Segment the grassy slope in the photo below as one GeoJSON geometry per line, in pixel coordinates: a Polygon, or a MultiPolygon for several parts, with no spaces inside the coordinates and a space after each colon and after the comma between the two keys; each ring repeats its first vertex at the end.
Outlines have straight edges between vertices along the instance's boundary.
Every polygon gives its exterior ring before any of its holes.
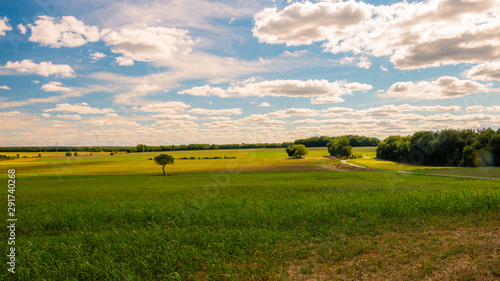
{"type": "MultiPolygon", "coordinates": [[[[1,163],[3,169],[13,165],[17,167],[18,249],[18,271],[14,279],[20,280],[33,279],[63,280],[68,279],[172,280],[241,279],[268,280],[283,279],[376,279],[419,280],[428,278],[445,279],[500,279],[499,239],[500,223],[500,186],[484,180],[457,179],[397,174],[392,172],[335,172],[314,170],[325,161],[322,150],[315,148],[307,159],[297,160],[285,159],[283,150],[232,151],[237,155],[236,163],[226,160],[176,160],[169,176],[159,176],[161,169],[148,160],[152,155],[137,154],[87,159],[77,163],[32,161],[29,165],[22,162],[1,163]],[[275,164],[284,165],[287,172],[247,172],[251,170],[267,170],[275,164]],[[187,171],[191,164],[196,173],[187,171]]],[[[214,152],[179,152],[178,156],[202,155],[221,155],[214,152]]],[[[5,269],[0,274],[0,280],[8,276],[5,269]]],[[[3,172],[0,181],[7,182],[3,172]]]]}

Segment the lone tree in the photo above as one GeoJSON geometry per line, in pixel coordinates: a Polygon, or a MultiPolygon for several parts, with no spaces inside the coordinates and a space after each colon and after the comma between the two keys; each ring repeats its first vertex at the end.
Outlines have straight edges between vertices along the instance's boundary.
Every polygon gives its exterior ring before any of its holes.
{"type": "Polygon", "coordinates": [[[290,157],[299,158],[308,154],[308,150],[306,148],[303,144],[295,144],[286,148],[286,151],[287,153],[290,157]]]}
{"type": "Polygon", "coordinates": [[[333,156],[349,158],[351,156],[352,152],[352,148],[349,144],[349,140],[345,137],[338,137],[340,138],[335,138],[330,141],[327,145],[329,153],[333,156]]]}
{"type": "Polygon", "coordinates": [[[161,154],[157,156],[155,156],[153,160],[159,165],[162,165],[163,173],[164,176],[165,174],[165,169],[164,167],[168,164],[174,164],[174,157],[170,155],[166,154],[161,154]]]}

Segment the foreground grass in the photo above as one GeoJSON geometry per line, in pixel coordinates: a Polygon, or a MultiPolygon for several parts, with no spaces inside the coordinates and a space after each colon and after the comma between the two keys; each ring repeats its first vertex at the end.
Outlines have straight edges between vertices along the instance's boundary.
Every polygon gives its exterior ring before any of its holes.
{"type": "Polygon", "coordinates": [[[494,181],[444,178],[416,175],[402,175],[390,172],[295,172],[215,173],[174,173],[166,177],[153,175],[91,176],[86,175],[28,176],[19,173],[17,182],[18,248],[17,274],[11,277],[5,269],[0,274],[0,279],[25,280],[212,280],[341,279],[375,279],[420,280],[430,278],[457,280],[500,279],[499,239],[500,221],[500,186],[494,181]]]}

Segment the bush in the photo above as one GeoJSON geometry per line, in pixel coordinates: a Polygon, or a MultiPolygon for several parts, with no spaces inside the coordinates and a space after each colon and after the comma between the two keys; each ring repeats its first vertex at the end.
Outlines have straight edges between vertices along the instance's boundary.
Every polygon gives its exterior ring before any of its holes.
{"type": "Polygon", "coordinates": [[[66,152],[66,154],[64,155],[68,156],[72,156],[72,153],[70,152],[66,152]]]}
{"type": "Polygon", "coordinates": [[[286,153],[287,151],[288,156],[296,158],[300,158],[308,154],[308,150],[306,148],[303,144],[295,144],[286,148],[286,153]]]}

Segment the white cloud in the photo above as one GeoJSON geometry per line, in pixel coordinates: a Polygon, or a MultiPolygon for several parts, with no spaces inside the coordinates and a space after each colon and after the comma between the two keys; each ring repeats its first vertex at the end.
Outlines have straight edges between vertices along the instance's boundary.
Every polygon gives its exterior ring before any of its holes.
{"type": "Polygon", "coordinates": [[[25,73],[36,74],[47,77],[51,75],[59,76],[64,77],[72,77],[74,71],[69,65],[63,64],[52,64],[52,62],[47,62],[43,61],[38,64],[33,62],[32,60],[22,60],[21,62],[17,61],[13,62],[9,61],[1,68],[4,69],[14,70],[20,73],[25,73]]]}
{"type": "Polygon", "coordinates": [[[475,66],[472,68],[464,72],[463,75],[469,79],[485,81],[500,81],[500,61],[496,60],[498,61],[494,61],[485,63],[475,66]]]}
{"type": "Polygon", "coordinates": [[[41,117],[48,118],[52,117],[51,116],[51,115],[47,113],[43,113],[42,112],[41,117]]]}
{"type": "Polygon", "coordinates": [[[344,102],[345,100],[339,97],[334,96],[332,97],[326,97],[312,98],[311,100],[311,104],[322,104],[339,103],[344,102]]]}
{"type": "Polygon", "coordinates": [[[187,112],[194,114],[214,115],[238,115],[242,114],[242,109],[238,108],[226,109],[215,109],[217,110],[209,109],[198,108],[194,108],[190,110],[187,112]]]}
{"type": "Polygon", "coordinates": [[[291,108],[284,110],[280,110],[273,112],[265,114],[264,116],[271,118],[287,118],[293,116],[318,116],[320,113],[320,111],[312,109],[304,108],[291,108]]]}
{"type": "Polygon", "coordinates": [[[22,115],[22,113],[18,111],[11,111],[7,112],[0,112],[0,116],[3,117],[9,117],[22,115]]]}
{"type": "Polygon", "coordinates": [[[203,120],[207,120],[222,121],[226,121],[233,120],[229,117],[223,116],[211,116],[202,118],[203,120]]]}
{"type": "Polygon", "coordinates": [[[90,57],[91,60],[96,61],[101,59],[107,56],[106,55],[106,54],[98,52],[95,52],[91,54],[90,57]]]}
{"type": "Polygon", "coordinates": [[[386,97],[406,99],[428,100],[437,99],[448,99],[476,93],[489,92],[489,89],[484,85],[474,81],[468,80],[460,80],[456,77],[442,76],[438,80],[429,82],[425,81],[417,82],[398,82],[392,85],[387,92],[383,94],[379,94],[380,97],[386,97]]]}
{"type": "Polygon", "coordinates": [[[89,42],[95,42],[99,40],[101,36],[98,26],[87,26],[81,21],[72,16],[64,16],[61,18],[57,19],[53,17],[45,16],[39,16],[35,23],[27,26],[31,28],[31,36],[28,41],[39,43],[43,46],[47,46],[55,48],[66,47],[75,47],[83,45],[89,42]]]}
{"type": "Polygon", "coordinates": [[[153,126],[164,126],[170,128],[196,128],[200,126],[192,121],[178,120],[160,120],[153,124],[153,126]]]}
{"type": "Polygon", "coordinates": [[[110,32],[104,37],[104,41],[111,46],[111,51],[115,53],[119,53],[124,56],[116,58],[118,64],[123,65],[131,65],[130,60],[146,62],[171,59],[174,55],[190,53],[191,46],[195,44],[195,40],[192,40],[188,34],[189,31],[184,29],[159,27],[150,27],[143,29],[123,29],[118,32],[114,31],[110,32]]]}
{"type": "Polygon", "coordinates": [[[481,63],[497,59],[500,55],[500,2],[496,0],[473,1],[467,0],[429,0],[429,1],[397,2],[391,5],[369,5],[362,2],[346,1],[347,2],[334,1],[330,3],[320,2],[316,3],[306,2],[292,4],[279,11],[275,8],[266,8],[254,16],[255,25],[252,33],[261,41],[272,44],[305,45],[323,41],[324,50],[335,54],[350,52],[354,54],[364,54],[372,56],[390,56],[390,60],[398,69],[413,69],[463,63],[481,63]]]}
{"type": "Polygon", "coordinates": [[[199,118],[197,117],[186,114],[159,114],[157,115],[152,115],[151,118],[166,120],[178,120],[183,121],[196,120],[199,118]]]}
{"type": "Polygon", "coordinates": [[[271,106],[270,103],[266,102],[262,102],[261,104],[257,105],[257,107],[270,107],[271,106]]]}
{"type": "Polygon", "coordinates": [[[284,43],[292,46],[308,44],[319,41],[323,41],[330,36],[338,36],[344,34],[346,30],[350,27],[358,25],[371,16],[371,7],[362,2],[348,1],[346,2],[337,2],[329,3],[325,2],[315,3],[307,2],[299,3],[295,3],[286,7],[280,12],[275,8],[267,8],[256,14],[254,17],[255,26],[252,31],[254,35],[261,42],[276,44],[284,43]]]}
{"type": "Polygon", "coordinates": [[[154,103],[143,105],[139,107],[134,107],[133,110],[137,112],[152,112],[168,114],[174,114],[185,111],[185,109],[190,107],[190,105],[183,103],[185,102],[174,101],[170,101],[172,102],[154,103]]]}
{"type": "Polygon", "coordinates": [[[500,112],[500,106],[495,106],[487,107],[480,105],[478,106],[471,106],[467,107],[465,111],[469,113],[484,112],[484,111],[491,112],[500,112]]]}
{"type": "Polygon", "coordinates": [[[120,117],[118,114],[114,113],[108,113],[104,116],[107,118],[116,118],[120,117]]]}
{"type": "Polygon", "coordinates": [[[55,117],[68,120],[80,120],[83,118],[79,115],[63,115],[59,114],[55,116],[55,117]]]}
{"type": "Polygon", "coordinates": [[[11,90],[11,88],[5,85],[1,85],[3,86],[0,86],[0,89],[3,90],[11,90]]]}
{"type": "Polygon", "coordinates": [[[370,68],[371,64],[367,57],[366,56],[362,56],[361,55],[360,60],[357,64],[357,65],[359,68],[368,69],[370,68]]]}
{"type": "MultiPolygon", "coordinates": [[[[372,85],[356,83],[348,83],[345,81],[340,81],[330,82],[326,80],[309,80],[305,81],[299,80],[273,80],[254,83],[252,82],[241,85],[233,85],[225,89],[218,87],[212,87],[208,85],[200,87],[195,87],[187,90],[179,91],[178,94],[186,94],[200,96],[210,96],[214,95],[222,97],[243,97],[254,96],[263,97],[267,96],[282,97],[303,97],[322,98],[330,102],[334,101],[337,102],[343,101],[340,97],[341,95],[350,94],[354,91],[362,91],[372,89],[372,85]]],[[[318,99],[314,99],[312,103],[319,103],[318,99]]]]}
{"type": "Polygon", "coordinates": [[[52,81],[47,84],[41,86],[41,90],[42,89],[47,92],[70,92],[74,91],[70,88],[68,87],[62,87],[62,83],[52,81]]]}
{"type": "Polygon", "coordinates": [[[41,82],[38,80],[33,80],[32,82],[33,84],[37,84],[41,82]]]}
{"type": "Polygon", "coordinates": [[[1,19],[0,17],[0,36],[2,36],[6,35],[5,31],[11,31],[12,29],[8,22],[10,20],[6,17],[2,17],[1,19]]]}
{"type": "Polygon", "coordinates": [[[380,65],[380,69],[383,71],[387,71],[389,70],[382,65],[380,65]]]}
{"type": "Polygon", "coordinates": [[[75,112],[79,114],[98,114],[109,113],[114,112],[114,110],[110,108],[106,108],[102,109],[90,107],[87,103],[83,102],[85,103],[76,104],[72,105],[67,103],[62,104],[58,104],[57,103],[56,108],[47,109],[43,111],[46,112],[60,112],[58,111],[67,112],[75,112]]]}
{"type": "Polygon", "coordinates": [[[115,60],[118,65],[125,66],[129,66],[134,65],[134,61],[132,59],[124,57],[116,57],[115,60]]]}
{"type": "Polygon", "coordinates": [[[17,25],[18,30],[19,28],[20,33],[24,35],[25,34],[27,33],[27,28],[21,23],[17,25]]]}

